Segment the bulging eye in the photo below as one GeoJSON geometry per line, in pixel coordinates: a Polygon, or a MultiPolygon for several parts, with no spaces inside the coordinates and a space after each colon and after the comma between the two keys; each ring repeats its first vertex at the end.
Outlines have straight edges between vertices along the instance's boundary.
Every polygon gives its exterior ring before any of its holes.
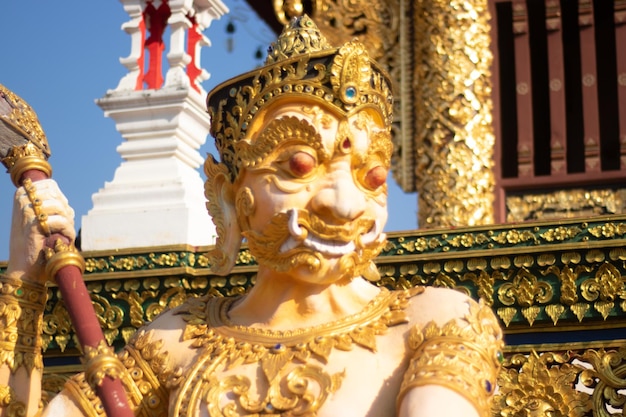
{"type": "Polygon", "coordinates": [[[385,183],[387,176],[387,170],[381,166],[376,166],[367,172],[364,178],[364,184],[368,189],[372,190],[376,190],[385,183]]]}
{"type": "Polygon", "coordinates": [[[313,156],[305,152],[300,151],[293,154],[289,159],[289,168],[292,174],[297,177],[303,177],[307,175],[312,172],[316,165],[316,161],[313,156]]]}

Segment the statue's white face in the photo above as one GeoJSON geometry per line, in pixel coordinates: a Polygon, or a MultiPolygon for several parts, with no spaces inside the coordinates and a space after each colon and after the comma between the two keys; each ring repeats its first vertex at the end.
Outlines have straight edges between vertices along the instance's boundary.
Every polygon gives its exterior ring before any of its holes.
{"type": "Polygon", "coordinates": [[[261,265],[303,281],[320,284],[334,282],[359,275],[369,266],[369,261],[380,252],[385,240],[382,230],[387,218],[386,202],[387,196],[386,180],[391,149],[390,135],[370,110],[362,110],[348,116],[336,114],[329,109],[302,103],[289,103],[268,111],[251,141],[242,141],[238,146],[238,153],[246,165],[237,183],[236,205],[240,226],[253,254],[261,265]]]}

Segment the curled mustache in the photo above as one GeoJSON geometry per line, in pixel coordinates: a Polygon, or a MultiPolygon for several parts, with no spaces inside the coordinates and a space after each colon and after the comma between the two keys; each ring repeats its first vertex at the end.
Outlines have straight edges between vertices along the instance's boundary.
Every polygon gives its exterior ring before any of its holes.
{"type": "Polygon", "coordinates": [[[373,219],[364,218],[360,218],[348,223],[341,225],[333,225],[329,224],[307,210],[290,209],[286,214],[290,216],[288,222],[289,231],[293,237],[302,240],[306,239],[310,232],[321,239],[344,242],[358,241],[362,237],[373,231],[376,223],[373,219]]]}

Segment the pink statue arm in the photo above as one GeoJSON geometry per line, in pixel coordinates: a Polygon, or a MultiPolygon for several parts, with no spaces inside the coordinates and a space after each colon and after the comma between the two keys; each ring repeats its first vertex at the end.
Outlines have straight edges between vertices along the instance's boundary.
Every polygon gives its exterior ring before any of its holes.
{"type": "Polygon", "coordinates": [[[432,416],[443,417],[456,417],[460,416],[469,417],[481,417],[471,403],[459,394],[447,388],[434,385],[427,385],[414,388],[404,396],[399,409],[398,417],[428,417],[432,416]]]}

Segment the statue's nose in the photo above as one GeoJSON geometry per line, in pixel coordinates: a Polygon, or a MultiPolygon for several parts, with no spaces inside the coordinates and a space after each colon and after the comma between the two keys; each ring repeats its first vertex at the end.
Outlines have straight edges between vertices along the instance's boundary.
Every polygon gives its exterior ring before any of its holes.
{"type": "Polygon", "coordinates": [[[365,196],[362,190],[356,185],[350,172],[340,171],[336,171],[331,173],[325,186],[316,193],[312,201],[312,207],[317,215],[329,221],[337,223],[345,223],[358,218],[363,214],[366,206],[365,196]]]}

